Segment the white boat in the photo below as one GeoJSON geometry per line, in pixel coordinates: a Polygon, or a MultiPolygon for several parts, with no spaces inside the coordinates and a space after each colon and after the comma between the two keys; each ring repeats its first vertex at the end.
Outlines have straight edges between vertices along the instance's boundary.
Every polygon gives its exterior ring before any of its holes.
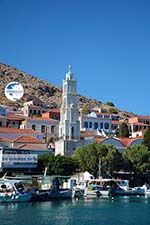
{"type": "Polygon", "coordinates": [[[87,181],[80,182],[80,184],[76,186],[77,189],[84,190],[84,196],[87,197],[96,197],[103,196],[101,197],[112,196],[119,196],[138,195],[144,195],[145,193],[145,189],[141,187],[130,188],[129,186],[129,182],[128,180],[114,179],[104,179],[100,178],[98,179],[94,179],[87,181]]]}
{"type": "Polygon", "coordinates": [[[145,193],[146,196],[150,196],[150,186],[146,184],[145,184],[141,187],[144,189],[145,193]]]}
{"type": "Polygon", "coordinates": [[[27,202],[31,200],[31,193],[26,191],[25,190],[21,181],[16,180],[12,180],[2,179],[0,181],[0,203],[6,203],[23,202],[27,202]]]}

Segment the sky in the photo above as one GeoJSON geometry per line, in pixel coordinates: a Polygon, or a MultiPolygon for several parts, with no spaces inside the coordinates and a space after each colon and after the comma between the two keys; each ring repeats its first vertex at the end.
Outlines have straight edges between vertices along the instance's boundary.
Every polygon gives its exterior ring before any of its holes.
{"type": "Polygon", "coordinates": [[[21,70],[54,84],[58,86],[62,86],[62,81],[70,63],[75,76],[78,82],[78,93],[82,95],[96,99],[103,102],[111,101],[120,109],[138,114],[150,115],[150,23],[150,0],[0,0],[0,62],[16,67],[21,70]]]}

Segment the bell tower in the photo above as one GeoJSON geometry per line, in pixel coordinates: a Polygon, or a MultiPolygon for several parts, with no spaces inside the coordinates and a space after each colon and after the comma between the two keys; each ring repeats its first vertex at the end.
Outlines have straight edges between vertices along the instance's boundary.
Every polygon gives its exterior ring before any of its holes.
{"type": "Polygon", "coordinates": [[[68,140],[79,140],[80,138],[80,129],[79,114],[78,109],[77,90],[77,82],[74,78],[74,75],[72,71],[72,68],[69,64],[69,68],[67,74],[66,72],[65,78],[63,81],[63,86],[62,103],[60,113],[59,135],[59,139],[68,140]]]}

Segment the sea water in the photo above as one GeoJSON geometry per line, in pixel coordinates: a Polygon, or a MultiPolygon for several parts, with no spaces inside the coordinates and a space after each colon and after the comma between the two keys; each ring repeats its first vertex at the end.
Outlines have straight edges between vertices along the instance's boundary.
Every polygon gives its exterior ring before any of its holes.
{"type": "Polygon", "coordinates": [[[142,197],[117,197],[115,198],[108,198],[90,199],[70,200],[52,201],[48,202],[26,203],[4,204],[0,204],[0,225],[150,225],[150,198],[142,197]]]}

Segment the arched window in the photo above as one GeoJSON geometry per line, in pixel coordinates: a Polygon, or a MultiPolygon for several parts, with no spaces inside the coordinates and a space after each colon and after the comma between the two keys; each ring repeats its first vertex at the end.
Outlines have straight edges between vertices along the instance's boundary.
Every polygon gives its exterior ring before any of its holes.
{"type": "Polygon", "coordinates": [[[88,122],[86,120],[84,123],[84,128],[88,128],[88,122]]]}
{"type": "Polygon", "coordinates": [[[97,129],[98,127],[98,123],[96,121],[94,124],[94,129],[97,129]]]}
{"type": "Polygon", "coordinates": [[[109,123],[105,123],[105,129],[109,129],[109,123]]]}
{"type": "Polygon", "coordinates": [[[92,128],[92,122],[89,122],[89,128],[92,128]]]}

